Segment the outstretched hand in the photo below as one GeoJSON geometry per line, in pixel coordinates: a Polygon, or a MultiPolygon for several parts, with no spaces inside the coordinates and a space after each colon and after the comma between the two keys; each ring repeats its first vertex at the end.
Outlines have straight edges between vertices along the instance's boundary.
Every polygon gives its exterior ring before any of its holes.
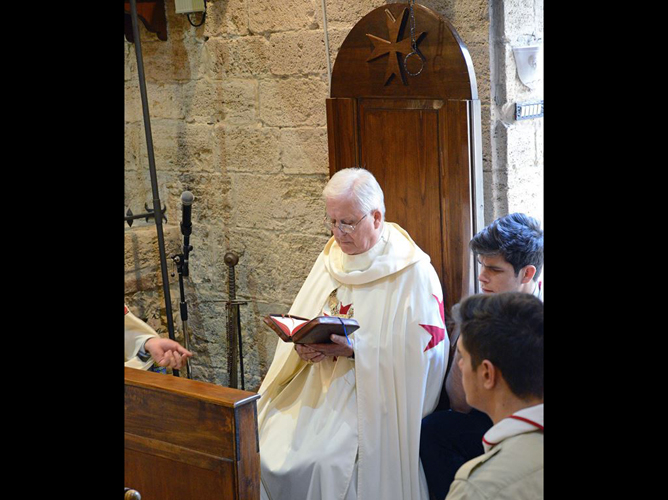
{"type": "Polygon", "coordinates": [[[162,338],[151,338],[145,342],[144,349],[151,354],[153,359],[159,366],[174,369],[179,369],[183,367],[187,359],[192,356],[192,353],[183,347],[177,342],[170,339],[162,338]]]}

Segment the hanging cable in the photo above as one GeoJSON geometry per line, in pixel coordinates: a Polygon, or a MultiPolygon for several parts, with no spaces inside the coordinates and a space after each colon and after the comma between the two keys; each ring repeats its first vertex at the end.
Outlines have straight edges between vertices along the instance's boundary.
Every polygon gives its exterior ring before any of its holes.
{"type": "Polygon", "coordinates": [[[195,27],[199,27],[203,25],[205,21],[206,17],[207,6],[206,5],[206,0],[204,0],[204,12],[203,12],[201,20],[199,24],[194,24],[190,18],[191,14],[190,13],[186,16],[190,24],[195,27]]]}
{"type": "Polygon", "coordinates": [[[322,0],[323,21],[324,35],[327,65],[328,77],[328,94],[331,94],[331,65],[329,47],[328,30],[327,23],[326,0],[322,0]]]}

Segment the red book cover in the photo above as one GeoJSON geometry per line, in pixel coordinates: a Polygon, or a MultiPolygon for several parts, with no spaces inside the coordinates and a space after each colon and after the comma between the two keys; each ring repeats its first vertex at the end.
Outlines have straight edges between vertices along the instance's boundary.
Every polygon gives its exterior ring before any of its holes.
{"type": "Polygon", "coordinates": [[[330,336],[332,334],[342,335],[346,336],[358,329],[359,325],[355,319],[349,318],[342,318],[334,316],[321,316],[311,319],[290,315],[272,314],[263,318],[265,323],[275,331],[284,342],[305,343],[331,343],[330,336]]]}

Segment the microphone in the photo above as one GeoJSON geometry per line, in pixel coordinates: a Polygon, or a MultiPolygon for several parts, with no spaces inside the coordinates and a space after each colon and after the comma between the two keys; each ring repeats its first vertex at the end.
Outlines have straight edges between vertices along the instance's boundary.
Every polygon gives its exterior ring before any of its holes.
{"type": "Polygon", "coordinates": [[[193,194],[189,191],[184,191],[181,196],[182,210],[182,214],[181,231],[184,236],[188,236],[192,233],[191,214],[191,206],[194,200],[193,194]]]}

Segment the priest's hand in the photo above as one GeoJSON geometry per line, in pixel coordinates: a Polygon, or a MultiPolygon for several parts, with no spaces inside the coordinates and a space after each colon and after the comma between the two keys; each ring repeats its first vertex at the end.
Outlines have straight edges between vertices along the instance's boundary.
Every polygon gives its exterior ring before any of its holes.
{"type": "Polygon", "coordinates": [[[325,355],[319,351],[310,346],[315,345],[324,345],[322,344],[313,344],[309,345],[305,344],[295,344],[294,348],[298,355],[305,361],[311,363],[319,362],[325,359],[325,355]]]}
{"type": "Polygon", "coordinates": [[[311,347],[325,356],[342,357],[352,357],[355,352],[345,336],[333,334],[329,336],[333,343],[321,344],[311,344],[311,347]]]}
{"type": "Polygon", "coordinates": [[[150,354],[153,359],[159,366],[174,369],[179,369],[184,366],[187,359],[192,356],[192,353],[184,348],[177,342],[170,339],[162,338],[151,338],[145,342],[144,349],[150,354]]]}

